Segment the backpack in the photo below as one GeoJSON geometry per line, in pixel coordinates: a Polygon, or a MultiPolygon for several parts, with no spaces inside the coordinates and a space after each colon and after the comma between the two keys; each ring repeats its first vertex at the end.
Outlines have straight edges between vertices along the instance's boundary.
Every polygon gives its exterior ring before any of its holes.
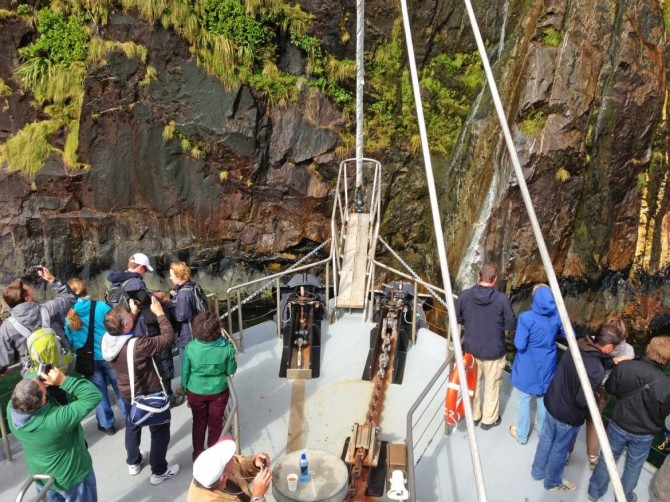
{"type": "Polygon", "coordinates": [[[194,283],[193,287],[186,286],[180,290],[186,291],[190,291],[193,293],[195,304],[196,313],[209,312],[209,305],[207,297],[202,287],[198,284],[194,283]]]}
{"type": "Polygon", "coordinates": [[[37,329],[31,333],[29,329],[24,326],[11,316],[7,320],[26,340],[28,361],[26,368],[29,372],[38,371],[40,363],[51,364],[65,374],[68,374],[72,368],[74,363],[74,354],[61,341],[61,340],[50,326],[50,319],[47,310],[40,307],[42,319],[42,327],[37,329]]]}
{"type": "Polygon", "coordinates": [[[111,287],[106,291],[105,298],[106,303],[112,308],[117,307],[121,307],[130,312],[130,307],[129,302],[130,298],[124,286],[131,280],[129,279],[120,283],[113,283],[111,287]]]}

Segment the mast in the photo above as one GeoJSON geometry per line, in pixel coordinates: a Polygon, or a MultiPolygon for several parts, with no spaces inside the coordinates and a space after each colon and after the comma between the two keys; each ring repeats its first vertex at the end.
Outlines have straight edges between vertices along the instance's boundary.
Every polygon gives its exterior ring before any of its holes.
{"type": "Polygon", "coordinates": [[[363,147],[364,123],[363,108],[364,84],[364,0],[357,0],[357,17],[356,40],[356,171],[354,201],[354,211],[359,212],[364,212],[363,191],[363,158],[364,154],[363,147]]]}

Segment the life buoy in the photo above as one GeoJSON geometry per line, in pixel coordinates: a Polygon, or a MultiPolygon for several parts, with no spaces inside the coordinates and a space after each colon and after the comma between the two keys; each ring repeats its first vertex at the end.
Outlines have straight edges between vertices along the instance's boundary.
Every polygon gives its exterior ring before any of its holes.
{"type": "MultiPolygon", "coordinates": [[[[463,402],[459,376],[457,367],[454,367],[448,383],[445,400],[445,421],[450,425],[457,425],[464,416],[464,406],[463,402]]],[[[474,396],[474,390],[477,371],[477,365],[473,355],[465,353],[463,359],[467,380],[468,395],[471,401],[474,396]]]]}

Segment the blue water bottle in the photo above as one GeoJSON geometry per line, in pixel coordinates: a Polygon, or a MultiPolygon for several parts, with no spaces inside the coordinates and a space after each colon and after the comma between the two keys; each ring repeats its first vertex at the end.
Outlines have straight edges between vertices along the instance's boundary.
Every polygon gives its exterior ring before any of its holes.
{"type": "Polygon", "coordinates": [[[309,481],[308,462],[306,455],[306,453],[302,453],[299,461],[300,471],[300,475],[299,480],[301,483],[305,483],[309,481]]]}

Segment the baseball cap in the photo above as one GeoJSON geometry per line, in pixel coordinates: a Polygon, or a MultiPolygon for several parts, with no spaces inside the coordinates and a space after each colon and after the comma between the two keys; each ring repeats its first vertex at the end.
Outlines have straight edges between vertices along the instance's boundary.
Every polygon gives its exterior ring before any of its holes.
{"type": "Polygon", "coordinates": [[[153,272],[154,269],[150,266],[149,258],[145,254],[141,253],[134,253],[129,259],[129,261],[138,265],[141,265],[146,267],[148,271],[153,272]]]}
{"type": "Polygon", "coordinates": [[[225,438],[206,450],[198,456],[193,465],[193,478],[204,487],[211,487],[216,484],[221,477],[227,464],[233,457],[236,451],[236,443],[231,439],[225,438]]]}

